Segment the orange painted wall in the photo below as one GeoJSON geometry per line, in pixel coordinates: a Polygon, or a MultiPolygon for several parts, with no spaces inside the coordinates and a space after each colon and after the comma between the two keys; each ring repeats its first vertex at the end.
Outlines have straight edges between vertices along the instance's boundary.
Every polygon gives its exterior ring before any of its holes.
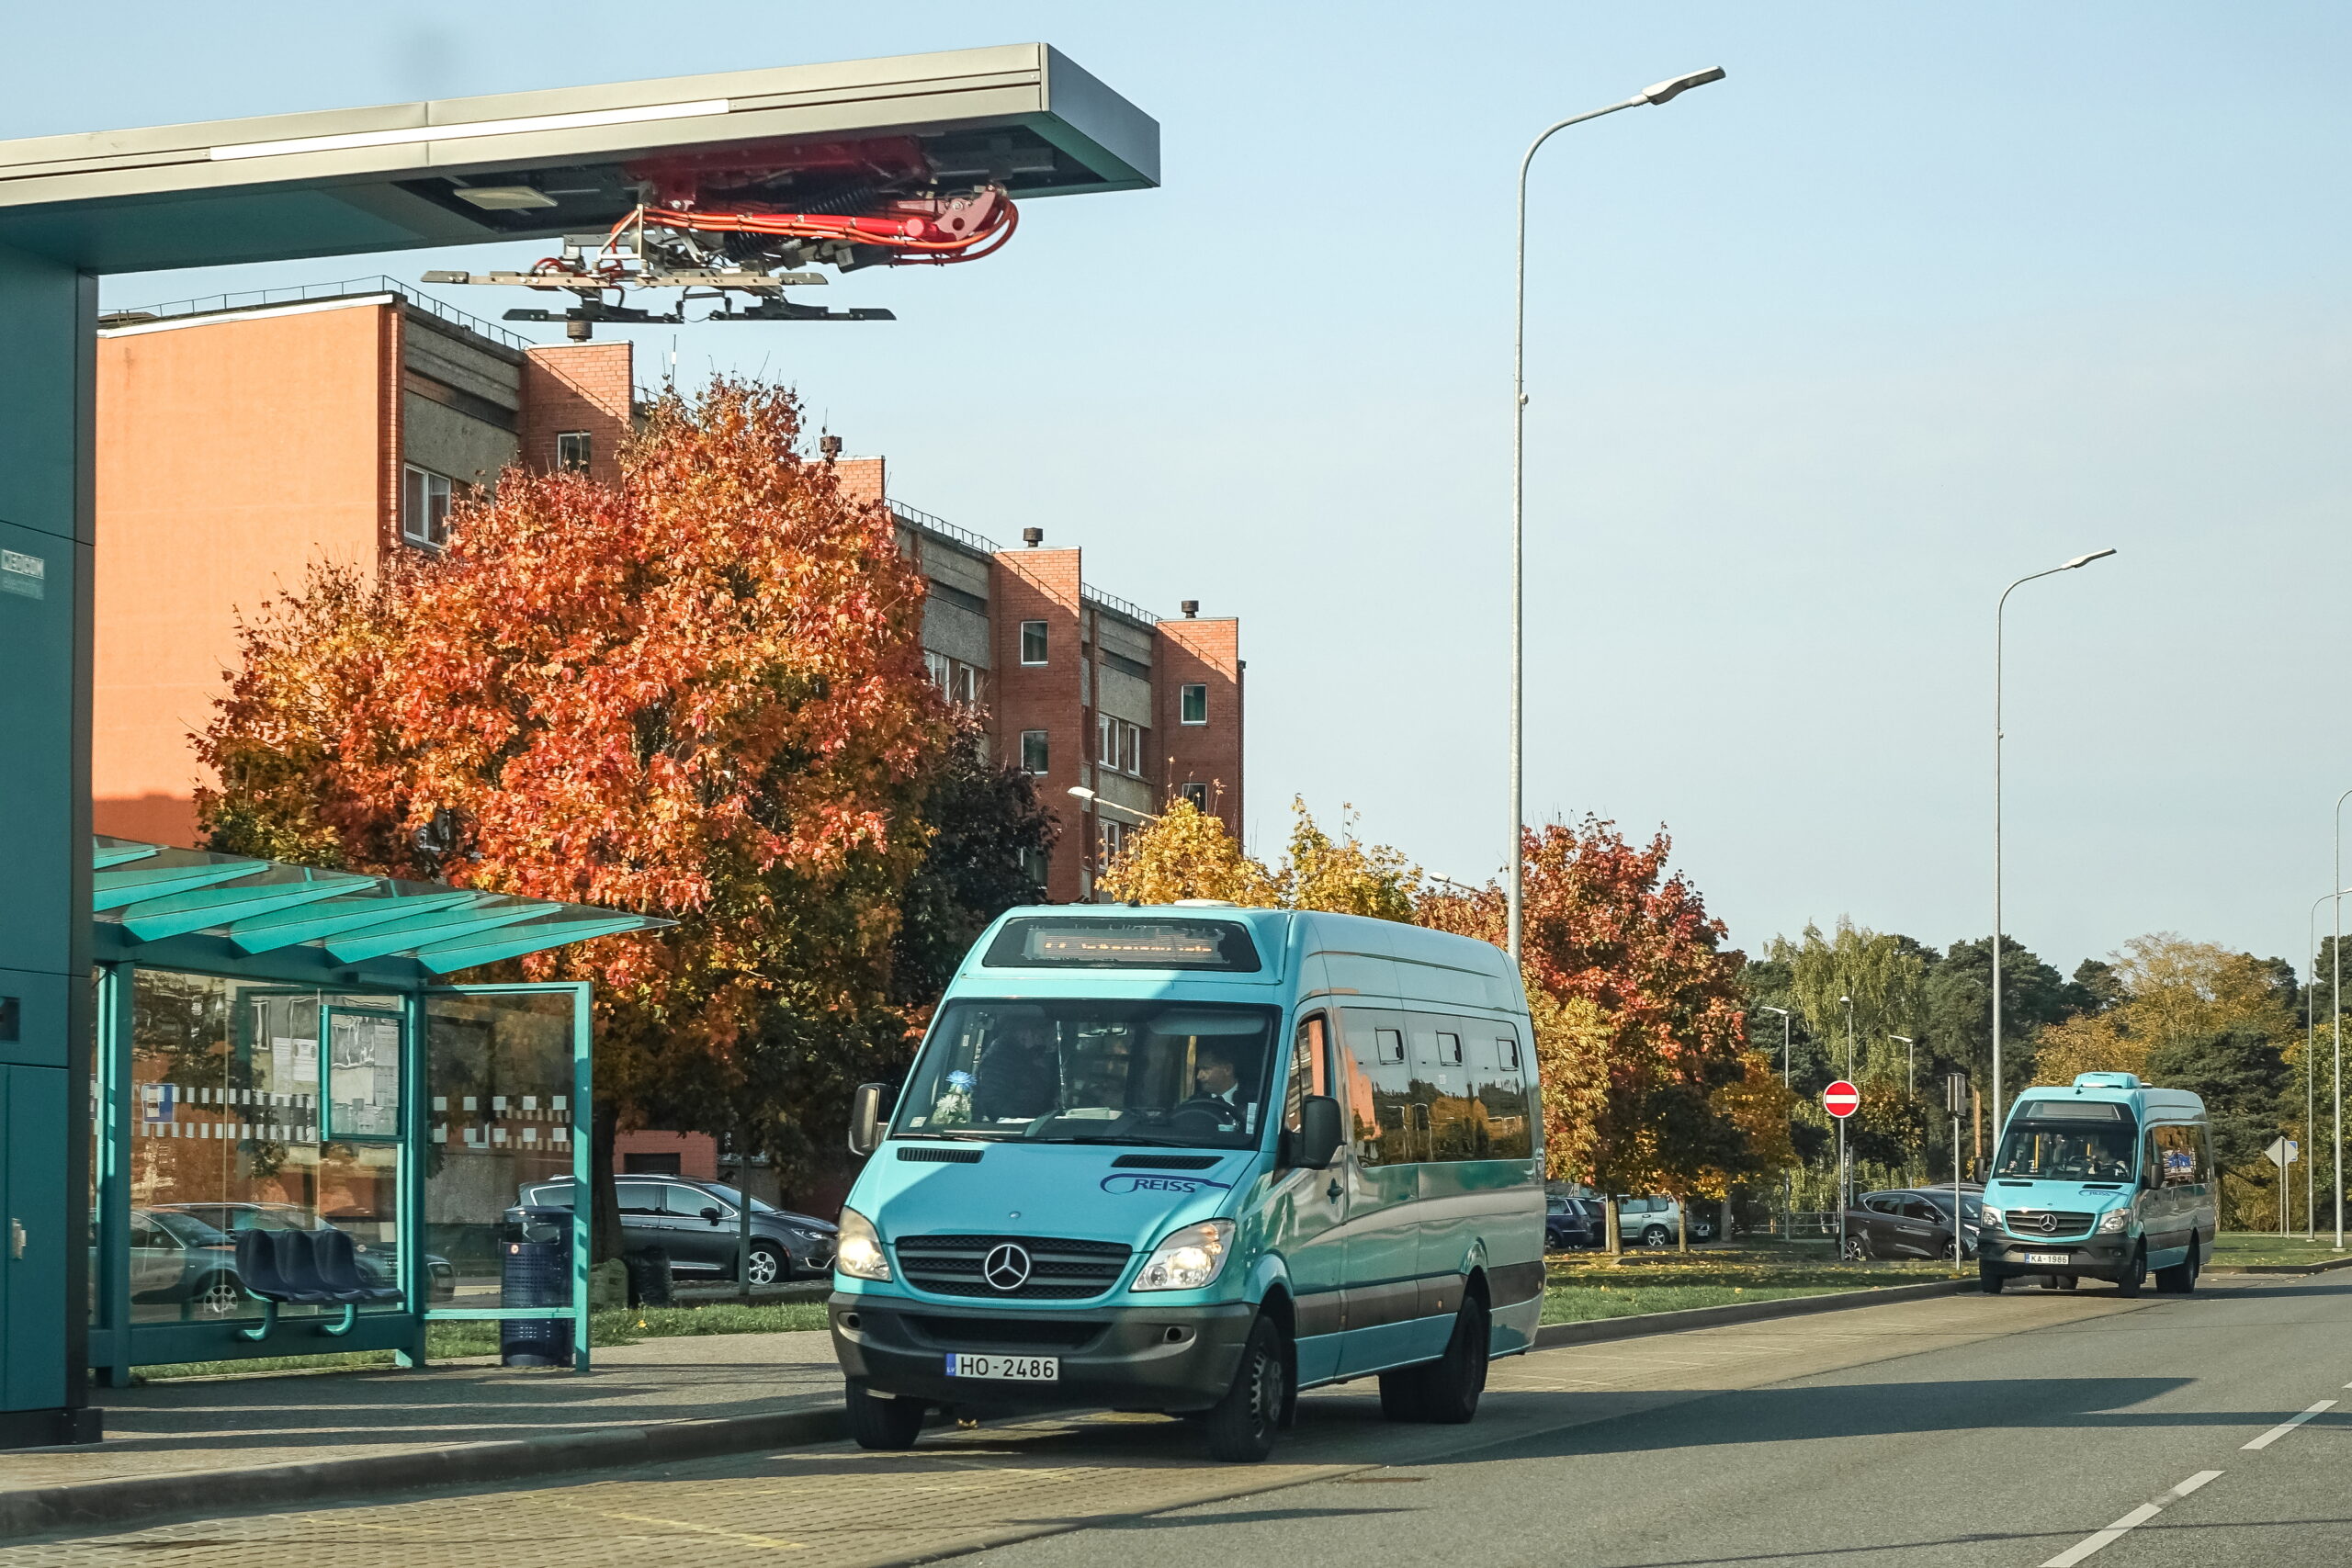
{"type": "Polygon", "coordinates": [[[189,738],[207,725],[226,669],[237,662],[237,617],[257,614],[279,588],[300,588],[311,560],[329,557],[374,570],[389,534],[388,472],[397,480],[399,316],[390,307],[372,305],[220,321],[101,338],[97,346],[93,787],[96,830],[152,841],[194,844],[196,770],[189,738]]]}

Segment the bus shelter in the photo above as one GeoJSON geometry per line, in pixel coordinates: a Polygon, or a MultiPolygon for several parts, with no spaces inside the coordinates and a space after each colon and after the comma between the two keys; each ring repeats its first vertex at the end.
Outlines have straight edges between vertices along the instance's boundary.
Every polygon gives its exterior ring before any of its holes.
{"type": "Polygon", "coordinates": [[[119,1386],[134,1366],[385,1348],[421,1363],[431,1320],[571,1317],[573,1365],[586,1370],[589,1234],[584,1212],[569,1229],[569,1258],[542,1255],[528,1305],[510,1304],[514,1257],[506,1220],[523,1185],[568,1175],[588,1190],[593,1055],[589,985],[575,982],[469,984],[452,978],[498,961],[667,922],[616,911],[98,837],[95,840],[93,943],[97,1037],[92,1077],[88,1360],[95,1372],[119,1386]],[[366,1303],[266,1303],[240,1272],[238,1238],[253,1231],[343,1232],[366,1303]]]}

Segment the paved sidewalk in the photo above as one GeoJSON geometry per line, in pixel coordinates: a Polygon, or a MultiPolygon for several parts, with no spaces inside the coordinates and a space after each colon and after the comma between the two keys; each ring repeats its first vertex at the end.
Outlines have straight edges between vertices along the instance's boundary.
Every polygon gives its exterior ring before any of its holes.
{"type": "Polygon", "coordinates": [[[840,1375],[825,1332],[662,1337],[596,1351],[592,1373],[503,1368],[484,1357],[420,1370],[199,1379],[101,1391],[106,1437],[100,1444],[65,1449],[0,1450],[0,1493],[62,1484],[391,1456],[456,1445],[571,1436],[650,1425],[831,1408],[840,1399],[840,1375]]]}

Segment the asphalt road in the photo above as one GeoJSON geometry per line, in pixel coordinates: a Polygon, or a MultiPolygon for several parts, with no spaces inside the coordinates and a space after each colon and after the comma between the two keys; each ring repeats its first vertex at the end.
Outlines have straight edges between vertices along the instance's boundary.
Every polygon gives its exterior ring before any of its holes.
{"type": "MultiPolygon", "coordinates": [[[[2340,1275],[2256,1281],[2207,1280],[2196,1295],[2123,1311],[2109,1291],[2076,1293],[2115,1303],[2113,1313],[1748,1389],[1665,1399],[1642,1410],[1326,1483],[1037,1540],[974,1557],[975,1568],[1067,1568],[1116,1561],[1125,1568],[1204,1562],[1534,1564],[1600,1568],[1848,1564],[2023,1565],[2089,1562],[2105,1568],[2352,1563],[2352,1281],[2340,1275]],[[2157,1511],[2103,1545],[2091,1539],[2152,1504],[2157,1511]],[[2276,1429],[2325,1400],[2338,1404],[2282,1432],[2276,1429]]],[[[2033,1303],[2039,1291],[1968,1303],[1982,1316],[2033,1303]]]]}
{"type": "Polygon", "coordinates": [[[232,1517],[0,1547],[0,1568],[72,1568],[153,1562],[180,1568],[716,1568],[783,1560],[804,1568],[876,1568],[956,1557],[979,1568],[1200,1567],[1202,1563],[1683,1568],[1687,1565],[1976,1565],[2122,1568],[2352,1562],[2352,1278],[2211,1281],[2193,1298],[2121,1302],[2107,1290],[1955,1297],[1552,1351],[1500,1364],[1477,1423],[1453,1429],[1389,1425],[1363,1384],[1311,1395],[1275,1461],[1260,1467],[1209,1463],[1184,1427],[1158,1417],[1093,1416],[937,1432],[910,1455],[866,1456],[842,1444],[680,1464],[648,1472],[232,1517]]]}

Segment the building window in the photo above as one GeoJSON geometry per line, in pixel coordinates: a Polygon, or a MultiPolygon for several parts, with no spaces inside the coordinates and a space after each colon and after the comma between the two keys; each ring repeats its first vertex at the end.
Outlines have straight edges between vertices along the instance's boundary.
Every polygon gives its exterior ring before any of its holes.
{"type": "Polygon", "coordinates": [[[1106,867],[1123,852],[1126,846],[1131,829],[1124,823],[1105,819],[1100,823],[1101,851],[1102,863],[1106,867]]]}
{"type": "Polygon", "coordinates": [[[956,662],[951,697],[956,703],[968,706],[977,705],[978,679],[976,667],[959,660],[956,662]]]}
{"type": "Polygon", "coordinates": [[[1020,659],[1023,665],[1045,665],[1047,661],[1047,623],[1043,620],[1027,620],[1021,623],[1020,631],[1021,643],[1020,659]]]}
{"type": "Polygon", "coordinates": [[[1144,731],[1141,727],[1132,724],[1123,724],[1121,728],[1120,755],[1117,764],[1120,769],[1131,776],[1140,777],[1144,731]]]}
{"type": "Polygon", "coordinates": [[[1023,730],[1021,738],[1022,768],[1032,774],[1042,775],[1049,771],[1048,732],[1042,729],[1023,730]]]}
{"type": "Polygon", "coordinates": [[[1119,721],[1108,715],[1097,714],[1098,738],[1098,761],[1106,768],[1116,770],[1119,759],[1119,721]]]}
{"type": "Polygon", "coordinates": [[[1207,723],[1207,686],[1204,683],[1187,683],[1180,687],[1180,721],[1185,725],[1204,725],[1207,723]]]}
{"type": "Polygon", "coordinates": [[[1181,795],[1198,811],[1205,813],[1209,810],[1209,786],[1203,783],[1189,783],[1181,786],[1181,795]]]}
{"type": "Polygon", "coordinates": [[[448,478],[413,466],[404,468],[401,509],[401,535],[406,542],[436,549],[446,545],[447,533],[447,521],[452,499],[452,482],[448,478]]]}
{"type": "Polygon", "coordinates": [[[1046,851],[1031,848],[1021,852],[1021,863],[1024,875],[1038,897],[1042,898],[1047,880],[1048,862],[1046,851]]]}
{"type": "Polygon", "coordinates": [[[955,661],[946,655],[926,649],[924,655],[926,673],[944,697],[953,698],[953,669],[955,661]]]}
{"type": "Polygon", "coordinates": [[[592,454],[592,437],[588,431],[559,433],[556,439],[556,466],[560,472],[586,474],[590,468],[592,454]]]}

